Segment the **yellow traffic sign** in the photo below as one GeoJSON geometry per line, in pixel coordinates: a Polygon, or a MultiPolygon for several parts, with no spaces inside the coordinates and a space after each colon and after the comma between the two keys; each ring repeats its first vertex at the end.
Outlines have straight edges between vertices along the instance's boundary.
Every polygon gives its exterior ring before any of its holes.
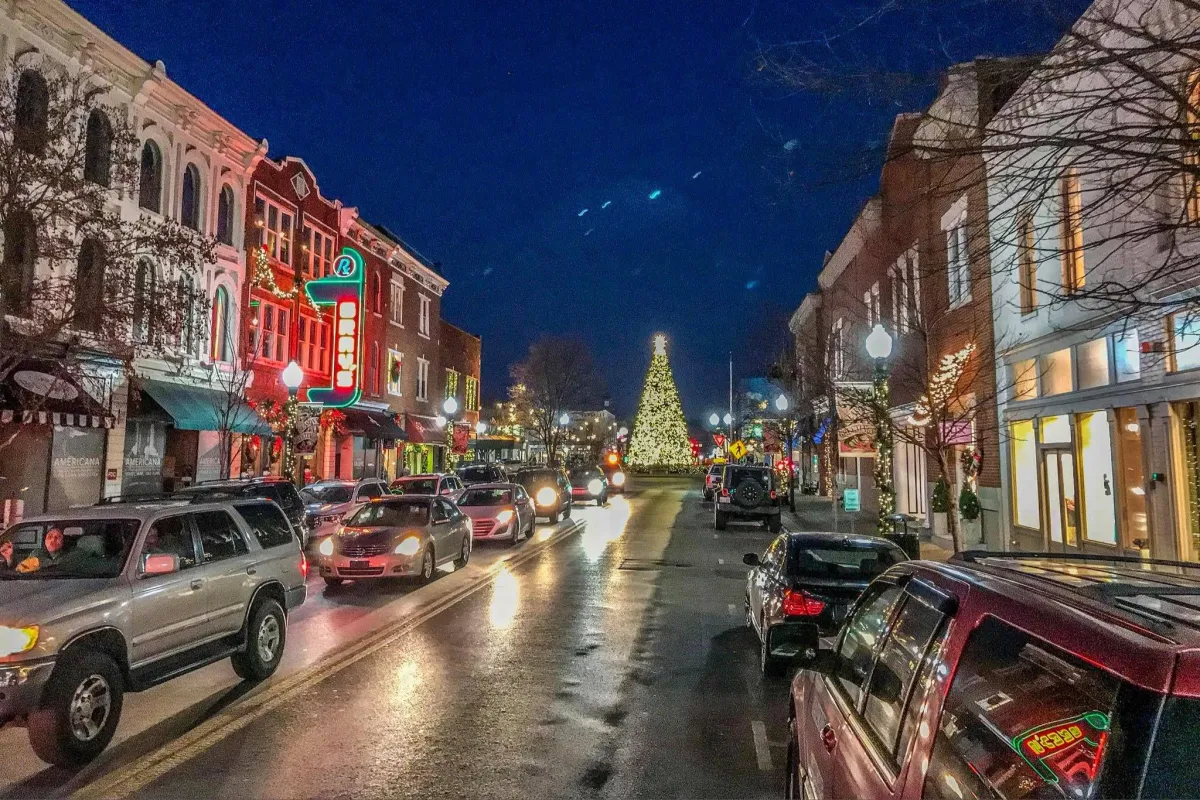
{"type": "Polygon", "coordinates": [[[730,454],[736,459],[740,459],[745,456],[747,452],[747,448],[743,441],[739,440],[733,443],[730,447],[730,454]]]}

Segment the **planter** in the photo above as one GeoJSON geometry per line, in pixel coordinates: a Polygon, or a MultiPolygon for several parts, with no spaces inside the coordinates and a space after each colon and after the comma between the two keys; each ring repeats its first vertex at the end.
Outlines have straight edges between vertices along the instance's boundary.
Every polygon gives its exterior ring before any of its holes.
{"type": "Polygon", "coordinates": [[[932,532],[934,537],[944,540],[949,539],[947,516],[947,512],[934,512],[932,515],[932,532]]]}
{"type": "Polygon", "coordinates": [[[982,526],[980,517],[973,520],[960,520],[961,540],[965,548],[977,547],[983,544],[982,526]]]}

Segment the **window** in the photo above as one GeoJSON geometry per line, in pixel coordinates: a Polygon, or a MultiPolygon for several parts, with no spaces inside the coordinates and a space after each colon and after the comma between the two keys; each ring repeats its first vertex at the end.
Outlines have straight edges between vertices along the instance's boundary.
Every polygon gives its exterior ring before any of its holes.
{"type": "Polygon", "coordinates": [[[228,290],[222,286],[218,286],[214,293],[210,326],[210,358],[215,361],[226,362],[231,361],[233,356],[230,337],[232,326],[232,309],[228,290]]]}
{"type": "Polygon", "coordinates": [[[268,361],[283,363],[287,361],[289,352],[288,345],[290,315],[288,310],[265,301],[260,301],[255,316],[255,325],[251,332],[251,352],[256,356],[268,361]]]}
{"type": "Polygon", "coordinates": [[[157,144],[151,140],[147,140],[144,144],[142,150],[139,175],[139,207],[157,213],[161,213],[161,205],[163,162],[162,154],[157,144]]]}
{"type": "Polygon", "coordinates": [[[457,397],[459,378],[460,373],[452,369],[446,369],[445,394],[445,398],[457,397]]]}
{"type": "Polygon", "coordinates": [[[5,313],[24,316],[31,312],[32,306],[38,253],[37,230],[32,216],[24,211],[12,215],[4,224],[4,243],[2,273],[0,277],[0,293],[5,313]]]}
{"type": "Polygon", "coordinates": [[[233,242],[234,217],[235,211],[234,207],[235,203],[233,189],[227,185],[223,185],[218,197],[218,204],[216,234],[217,242],[232,246],[233,242]]]}
{"type": "Polygon", "coordinates": [[[135,275],[133,307],[133,337],[135,342],[144,343],[153,341],[157,334],[154,324],[154,316],[151,309],[156,289],[157,276],[156,271],[150,262],[144,259],[139,261],[135,275]]]}
{"type": "Polygon", "coordinates": [[[387,393],[394,396],[402,396],[403,358],[403,353],[395,350],[389,349],[388,354],[387,393]]]}
{"type": "Polygon", "coordinates": [[[866,311],[866,319],[868,328],[873,327],[877,323],[881,321],[880,304],[880,287],[879,282],[875,282],[872,286],[869,291],[865,292],[863,298],[864,304],[866,311]]]}
{"type": "Polygon", "coordinates": [[[307,278],[319,278],[326,277],[330,272],[334,258],[333,252],[334,246],[332,236],[320,230],[306,226],[304,230],[304,240],[308,248],[307,257],[303,261],[303,268],[307,278]]]}
{"type": "Polygon", "coordinates": [[[381,377],[382,367],[380,350],[378,342],[373,342],[372,347],[371,356],[369,364],[369,371],[368,382],[371,388],[371,392],[376,395],[380,395],[381,377]]]}
{"type": "Polygon", "coordinates": [[[1192,311],[1187,311],[1168,315],[1169,349],[1169,365],[1171,371],[1181,371],[1200,367],[1200,322],[1192,311]]]}
{"type": "Polygon", "coordinates": [[[178,300],[181,318],[179,329],[179,346],[182,352],[193,355],[197,349],[198,342],[196,326],[196,291],[192,278],[188,276],[181,276],[177,284],[178,300]]]}
{"type": "Polygon", "coordinates": [[[1078,376],[1078,386],[1079,390],[1109,385],[1108,341],[1106,337],[1078,345],[1076,349],[1078,376]]]}
{"type": "Polygon", "coordinates": [[[383,310],[382,303],[382,292],[380,276],[377,272],[372,272],[370,277],[371,281],[371,285],[370,294],[373,314],[382,314],[383,310]]]}
{"type": "Polygon", "coordinates": [[[430,324],[431,302],[429,297],[421,294],[420,299],[418,329],[419,334],[426,337],[430,336],[430,324]]]}
{"type": "Polygon", "coordinates": [[[1013,502],[1015,524],[1026,528],[1040,529],[1040,504],[1038,486],[1038,471],[1037,444],[1034,433],[1034,423],[1031,419],[1011,423],[1010,429],[1012,454],[1013,502]]]}
{"type": "Polygon", "coordinates": [[[74,308],[75,326],[82,330],[99,332],[101,326],[104,294],[104,281],[105,261],[103,248],[100,242],[93,238],[87,238],[82,242],[79,253],[74,286],[74,308]]]}
{"type": "Polygon", "coordinates": [[[423,401],[428,400],[428,375],[429,361],[423,358],[418,358],[418,368],[416,394],[418,400],[423,401]]]}
{"type": "Polygon", "coordinates": [[[392,281],[390,284],[390,321],[401,326],[403,325],[403,310],[404,286],[402,281],[392,281]]]}
{"type": "Polygon", "coordinates": [[[143,564],[145,555],[174,555],[178,560],[178,569],[183,570],[196,567],[199,563],[194,538],[185,516],[173,516],[156,521],[147,532],[142,550],[143,564]]]}
{"type": "Polygon", "coordinates": [[[183,174],[180,213],[180,221],[184,226],[196,231],[200,230],[200,178],[199,171],[194,164],[187,164],[183,174]]]}
{"type": "Polygon", "coordinates": [[[1084,537],[1090,541],[1116,545],[1116,514],[1113,496],[1112,442],[1107,412],[1080,413],[1076,419],[1079,437],[1079,464],[1082,474],[1082,478],[1084,537]]]}
{"type": "Polygon", "coordinates": [[[1114,345],[1116,376],[1117,383],[1121,383],[1140,379],[1140,353],[1139,332],[1135,329],[1131,329],[1114,339],[1114,345]]]}
{"type": "Polygon", "coordinates": [[[1061,177],[1060,186],[1061,220],[1060,225],[1060,254],[1062,270],[1062,285],[1065,293],[1070,294],[1079,291],[1085,284],[1085,272],[1083,248],[1082,197],[1078,175],[1074,170],[1070,170],[1061,177]]]}
{"type": "MultiPolygon", "coordinates": [[[[918,271],[918,252],[915,246],[907,251],[890,266],[888,271],[892,284],[892,321],[897,333],[908,333],[920,322],[920,277],[918,271]]],[[[874,306],[877,318],[879,309],[877,302],[874,306]]]]}
{"type": "Polygon", "coordinates": [[[875,584],[866,591],[844,628],[837,649],[842,662],[846,667],[845,671],[836,677],[836,685],[853,708],[858,709],[875,657],[875,647],[882,638],[893,609],[902,594],[901,587],[889,584],[875,584]]]}
{"type": "Polygon", "coordinates": [[[84,180],[106,187],[110,186],[112,127],[107,115],[101,109],[93,109],[89,115],[86,128],[85,147],[84,180]]]}
{"type": "Polygon", "coordinates": [[[469,411],[475,411],[479,410],[479,383],[478,379],[471,376],[465,376],[465,408],[469,411]]]}
{"type": "Polygon", "coordinates": [[[1148,542],[1148,521],[1140,425],[1136,408],[1116,408],[1115,413],[1116,421],[1118,464],[1118,492],[1121,500],[1119,504],[1122,514],[1121,534],[1123,547],[1136,548],[1142,546],[1134,541],[1148,542]]]}
{"type": "Polygon", "coordinates": [[[195,514],[194,519],[198,530],[205,563],[212,563],[248,553],[248,546],[241,532],[227,512],[220,510],[195,514]]]}
{"type": "Polygon", "coordinates": [[[1073,390],[1072,362],[1072,352],[1070,347],[1041,356],[1042,374],[1042,385],[1043,395],[1050,396],[1069,392],[1073,390]]]}
{"type": "Polygon", "coordinates": [[[329,364],[329,355],[330,327],[329,323],[302,315],[299,320],[299,365],[308,370],[323,373],[328,372],[329,364]]]}
{"type": "Polygon", "coordinates": [[[295,540],[290,524],[282,511],[267,503],[256,503],[236,506],[237,510],[247,523],[258,542],[264,549],[287,545],[295,540]]]}
{"type": "Polygon", "coordinates": [[[45,79],[37,70],[27,69],[19,77],[17,86],[14,121],[14,144],[21,149],[31,153],[41,153],[45,146],[48,136],[49,90],[45,79]]]}
{"type": "Polygon", "coordinates": [[[1016,363],[1012,366],[1013,396],[1014,401],[1033,399],[1038,396],[1037,369],[1037,359],[1028,359],[1016,363]]]}
{"type": "Polygon", "coordinates": [[[1091,797],[1100,770],[1120,680],[989,616],[970,636],[959,662],[941,714],[922,796],[931,800],[960,800],[971,797],[1006,798],[1091,797]]]}
{"type": "Polygon", "coordinates": [[[844,319],[840,317],[835,320],[830,337],[829,350],[829,360],[833,379],[838,379],[844,376],[845,372],[844,331],[844,319]]]}
{"type": "Polygon", "coordinates": [[[367,499],[379,497],[386,493],[385,488],[374,482],[364,484],[360,489],[358,495],[360,499],[366,498],[367,499]]]}
{"type": "Polygon", "coordinates": [[[967,222],[965,209],[944,232],[946,238],[949,302],[951,309],[971,300],[970,266],[967,239],[967,222]]]}
{"type": "Polygon", "coordinates": [[[1031,217],[1025,216],[1018,222],[1018,266],[1019,298],[1020,310],[1022,314],[1029,314],[1035,312],[1038,304],[1037,295],[1037,258],[1034,239],[1033,222],[1031,217]]]}
{"type": "Polygon", "coordinates": [[[255,200],[255,211],[258,224],[262,232],[260,241],[269,256],[290,265],[293,231],[293,214],[261,196],[255,200]]]}

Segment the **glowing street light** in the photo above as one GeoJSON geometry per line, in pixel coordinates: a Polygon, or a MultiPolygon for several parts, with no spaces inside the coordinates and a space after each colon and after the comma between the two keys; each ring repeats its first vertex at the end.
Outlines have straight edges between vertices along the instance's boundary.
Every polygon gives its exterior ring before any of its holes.
{"type": "Polygon", "coordinates": [[[570,417],[568,413],[564,412],[559,418],[559,423],[563,426],[567,426],[570,422],[570,417]]]}
{"type": "Polygon", "coordinates": [[[775,405],[778,411],[782,412],[787,410],[788,406],[788,402],[787,397],[781,394],[775,400],[775,405]]]}
{"type": "Polygon", "coordinates": [[[446,416],[440,414],[435,417],[435,421],[439,428],[444,428],[449,420],[446,416]]]}
{"type": "Polygon", "coordinates": [[[866,339],[865,346],[868,354],[875,362],[875,366],[872,393],[875,429],[875,481],[878,499],[878,511],[877,532],[885,536],[894,533],[895,524],[892,518],[895,508],[895,492],[892,473],[892,464],[894,443],[890,415],[890,392],[887,360],[892,351],[892,338],[881,324],[876,324],[866,339]]]}
{"type": "Polygon", "coordinates": [[[455,397],[452,396],[445,399],[442,407],[447,417],[453,416],[458,410],[458,403],[455,397]]]}
{"type": "Polygon", "coordinates": [[[721,420],[720,416],[714,411],[709,417],[709,421],[712,426],[715,426],[719,424],[721,420]]]}
{"type": "Polygon", "coordinates": [[[477,435],[483,435],[487,432],[488,427],[486,422],[481,421],[476,424],[475,429],[477,435]]]}
{"type": "Polygon", "coordinates": [[[298,391],[304,379],[304,374],[303,370],[296,361],[292,359],[282,371],[280,378],[288,393],[288,399],[285,408],[287,422],[284,439],[285,447],[283,462],[283,473],[291,481],[296,482],[296,466],[295,439],[297,432],[296,418],[297,414],[297,401],[298,391]]]}
{"type": "Polygon", "coordinates": [[[730,426],[733,420],[731,413],[726,413],[723,417],[723,421],[726,426],[730,426]]]}
{"type": "Polygon", "coordinates": [[[876,324],[866,339],[865,343],[867,352],[870,357],[877,360],[886,359],[890,356],[892,349],[893,342],[891,336],[881,324],[876,324]]]}

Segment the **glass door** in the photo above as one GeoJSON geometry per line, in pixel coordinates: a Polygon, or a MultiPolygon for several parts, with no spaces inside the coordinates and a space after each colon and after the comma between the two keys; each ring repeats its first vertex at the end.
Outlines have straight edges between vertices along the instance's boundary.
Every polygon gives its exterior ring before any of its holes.
{"type": "Polygon", "coordinates": [[[1078,548],[1078,510],[1075,480],[1074,457],[1069,449],[1045,449],[1043,453],[1043,467],[1045,475],[1046,497],[1046,515],[1051,549],[1078,548]]]}

